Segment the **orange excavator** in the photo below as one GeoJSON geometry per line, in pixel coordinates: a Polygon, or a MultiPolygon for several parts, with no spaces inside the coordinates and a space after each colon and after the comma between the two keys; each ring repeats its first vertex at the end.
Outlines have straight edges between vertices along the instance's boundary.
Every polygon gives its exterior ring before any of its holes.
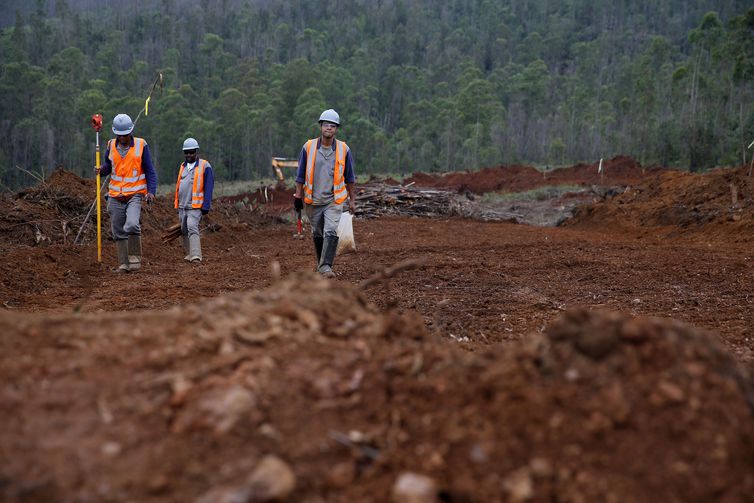
{"type": "MultiPolygon", "coordinates": [[[[298,160],[289,158],[273,157],[271,163],[274,174],[278,181],[277,184],[277,188],[284,191],[286,188],[285,181],[285,177],[283,173],[283,168],[289,168],[295,170],[298,168],[298,160]]],[[[294,238],[301,239],[305,238],[302,232],[302,219],[300,210],[296,210],[297,228],[296,234],[294,234],[294,238]]]]}
{"type": "Polygon", "coordinates": [[[283,168],[290,168],[294,170],[298,169],[298,160],[296,159],[277,157],[273,157],[271,163],[274,174],[278,181],[278,185],[282,185],[284,188],[285,177],[283,173],[283,168]]]}

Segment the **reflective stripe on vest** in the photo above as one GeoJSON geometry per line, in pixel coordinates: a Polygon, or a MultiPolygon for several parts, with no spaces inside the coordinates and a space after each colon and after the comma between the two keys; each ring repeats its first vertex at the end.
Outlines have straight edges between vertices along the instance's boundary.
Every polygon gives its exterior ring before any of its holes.
{"type": "MultiPolygon", "coordinates": [[[[192,209],[199,209],[203,206],[204,198],[204,173],[207,163],[207,161],[203,159],[198,159],[196,168],[194,170],[194,174],[192,190],[192,209]]],[[[185,162],[180,165],[177,183],[176,186],[174,207],[179,208],[179,191],[181,178],[186,164],[185,162]]]]}
{"type": "MultiPolygon", "coordinates": [[[[336,154],[333,178],[333,194],[335,204],[342,204],[346,199],[348,195],[344,177],[345,167],[345,161],[348,148],[345,142],[339,140],[335,140],[335,148],[336,154]]],[[[316,146],[319,138],[307,140],[305,147],[307,154],[307,161],[304,188],[304,202],[308,204],[313,204],[313,190],[316,155],[316,146]]]]}
{"type": "Polygon", "coordinates": [[[134,143],[123,158],[117,150],[116,143],[116,139],[109,140],[109,157],[112,167],[109,186],[109,195],[113,197],[128,196],[141,193],[146,195],[147,191],[146,177],[141,165],[143,151],[146,144],[145,139],[133,137],[134,143]]]}

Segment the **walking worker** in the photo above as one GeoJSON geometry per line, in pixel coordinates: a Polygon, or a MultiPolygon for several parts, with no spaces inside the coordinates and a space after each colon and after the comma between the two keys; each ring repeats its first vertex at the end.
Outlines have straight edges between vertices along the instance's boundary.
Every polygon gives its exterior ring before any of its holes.
{"type": "Polygon", "coordinates": [[[112,130],[117,138],[109,140],[103,164],[95,169],[102,176],[110,175],[107,209],[110,215],[112,235],[115,241],[119,266],[115,272],[123,273],[140,269],[142,252],[140,219],[142,200],[150,204],[154,199],[158,182],[156,171],[152,163],[149,146],[145,140],[132,135],[134,124],[131,118],[125,114],[118,114],[113,120],[112,130]]]}
{"type": "Polygon", "coordinates": [[[304,144],[300,154],[294,198],[294,209],[301,210],[305,205],[307,215],[310,220],[317,262],[317,271],[325,277],[334,279],[335,275],[332,269],[338,243],[337,231],[344,204],[347,198],[351,213],[355,212],[355,196],[354,192],[355,176],[353,156],[346,143],[335,138],[340,122],[339,114],[333,108],[323,111],[319,119],[320,137],[309,140],[304,144]]]}
{"type": "Polygon", "coordinates": [[[202,262],[202,256],[199,225],[202,215],[208,214],[211,208],[211,204],[214,182],[213,169],[207,160],[199,158],[198,153],[199,145],[196,139],[188,138],[184,141],[182,149],[186,160],[180,165],[176,187],[174,204],[181,224],[182,243],[185,254],[184,259],[190,262],[202,262]]]}

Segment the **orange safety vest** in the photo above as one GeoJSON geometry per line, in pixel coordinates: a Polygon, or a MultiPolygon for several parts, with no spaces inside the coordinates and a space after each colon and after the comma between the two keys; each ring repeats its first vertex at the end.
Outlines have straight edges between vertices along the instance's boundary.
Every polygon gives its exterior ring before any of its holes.
{"type": "MultiPolygon", "coordinates": [[[[344,178],[346,154],[349,149],[345,142],[339,140],[335,140],[335,154],[336,158],[334,167],[333,186],[334,204],[342,204],[346,199],[348,195],[344,178]]],[[[304,202],[308,204],[313,204],[313,189],[317,143],[319,139],[309,139],[305,145],[307,156],[307,161],[304,188],[304,202]]]]}
{"type": "Polygon", "coordinates": [[[110,176],[109,193],[110,197],[130,196],[137,194],[147,194],[147,189],[146,178],[142,168],[142,155],[146,141],[141,138],[133,137],[134,143],[123,158],[116,148],[116,139],[109,140],[109,158],[113,168],[110,176]]]}
{"type": "MultiPolygon", "coordinates": [[[[207,161],[203,159],[198,159],[194,172],[192,195],[192,209],[199,209],[203,206],[204,198],[204,173],[207,163],[207,161]]],[[[178,208],[179,202],[179,190],[181,178],[186,164],[185,162],[180,165],[178,177],[176,185],[174,208],[178,208]]]]}

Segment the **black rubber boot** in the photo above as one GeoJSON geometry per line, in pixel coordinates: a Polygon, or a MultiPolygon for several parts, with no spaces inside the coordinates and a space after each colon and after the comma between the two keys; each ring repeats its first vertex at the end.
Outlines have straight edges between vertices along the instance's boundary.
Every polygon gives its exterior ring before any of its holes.
{"type": "Polygon", "coordinates": [[[139,270],[141,266],[142,248],[140,235],[129,235],[128,240],[128,250],[129,270],[134,271],[139,270]]]}
{"type": "Polygon", "coordinates": [[[117,273],[127,273],[130,271],[129,256],[128,242],[127,238],[122,240],[116,240],[116,249],[119,266],[115,271],[117,273]]]}
{"type": "Polygon", "coordinates": [[[327,278],[334,278],[335,274],[332,269],[339,239],[337,236],[324,238],[323,252],[318,271],[321,275],[327,278]]]}
{"type": "Polygon", "coordinates": [[[316,261],[315,271],[317,271],[321,262],[321,258],[322,254],[324,239],[323,237],[313,237],[313,240],[315,248],[317,263],[316,261]]]}

